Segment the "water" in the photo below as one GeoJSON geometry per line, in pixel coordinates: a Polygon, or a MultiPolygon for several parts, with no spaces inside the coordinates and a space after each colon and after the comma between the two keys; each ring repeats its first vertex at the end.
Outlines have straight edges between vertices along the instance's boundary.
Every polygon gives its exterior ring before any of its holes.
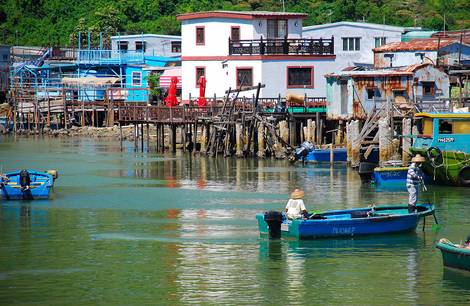
{"type": "Polygon", "coordinates": [[[362,186],[357,173],[345,167],[337,167],[290,165],[284,161],[221,159],[134,152],[131,144],[125,144],[125,150],[121,152],[119,142],[85,139],[1,138],[0,143],[0,161],[4,170],[31,168],[39,170],[58,169],[59,176],[50,200],[26,202],[0,202],[0,305],[85,305],[108,304],[131,305],[156,304],[219,304],[246,305],[262,304],[359,305],[468,305],[470,301],[470,273],[443,269],[440,252],[435,247],[436,241],[443,236],[458,242],[466,237],[470,228],[469,189],[430,186],[427,197],[436,203],[437,216],[441,224],[439,231],[433,231],[431,217],[427,220],[424,233],[420,224],[416,233],[348,239],[302,241],[287,239],[272,241],[259,237],[254,214],[270,209],[283,209],[288,193],[298,186],[306,191],[305,201],[308,209],[320,210],[360,207],[370,204],[406,203],[407,192],[376,192],[372,186],[362,186]]]}

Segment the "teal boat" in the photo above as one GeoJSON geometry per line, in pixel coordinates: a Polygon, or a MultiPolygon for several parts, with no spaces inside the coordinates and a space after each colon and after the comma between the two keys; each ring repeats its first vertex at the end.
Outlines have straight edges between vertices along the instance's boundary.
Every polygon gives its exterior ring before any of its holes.
{"type": "Polygon", "coordinates": [[[447,239],[443,238],[437,243],[436,247],[441,250],[443,261],[444,266],[449,267],[455,268],[463,270],[470,271],[470,249],[462,247],[459,245],[453,243],[447,239]]]}
{"type": "Polygon", "coordinates": [[[421,120],[418,125],[420,130],[420,134],[416,138],[410,151],[414,154],[420,154],[426,158],[423,168],[424,173],[432,179],[434,183],[457,186],[470,186],[470,113],[419,113],[415,115],[415,119],[421,120]]]}

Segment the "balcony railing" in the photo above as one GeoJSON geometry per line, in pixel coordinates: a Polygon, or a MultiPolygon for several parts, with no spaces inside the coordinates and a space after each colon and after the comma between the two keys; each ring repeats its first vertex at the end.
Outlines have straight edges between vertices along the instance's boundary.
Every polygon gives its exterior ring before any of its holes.
{"type": "Polygon", "coordinates": [[[229,39],[229,55],[334,55],[334,42],[333,37],[330,39],[282,39],[264,39],[262,38],[258,40],[241,40],[233,41],[229,39]]]}
{"type": "Polygon", "coordinates": [[[101,64],[105,65],[112,64],[118,65],[119,64],[140,64],[144,63],[144,53],[137,51],[111,50],[93,49],[78,49],[78,55],[77,62],[80,64],[101,64]]]}

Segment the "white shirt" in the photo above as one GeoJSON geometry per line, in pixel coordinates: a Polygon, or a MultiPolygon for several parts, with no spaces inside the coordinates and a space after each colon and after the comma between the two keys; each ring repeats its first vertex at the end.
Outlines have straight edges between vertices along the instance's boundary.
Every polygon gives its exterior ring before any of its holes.
{"type": "Polygon", "coordinates": [[[296,219],[301,217],[302,216],[301,213],[303,210],[306,210],[303,200],[301,199],[293,200],[295,199],[289,199],[289,200],[286,206],[287,214],[288,218],[291,219],[296,219]]]}

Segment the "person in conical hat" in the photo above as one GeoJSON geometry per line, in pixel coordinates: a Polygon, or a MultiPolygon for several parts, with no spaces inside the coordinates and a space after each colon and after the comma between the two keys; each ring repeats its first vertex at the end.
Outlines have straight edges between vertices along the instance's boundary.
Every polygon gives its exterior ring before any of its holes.
{"type": "Polygon", "coordinates": [[[425,162],[427,160],[424,157],[419,154],[417,154],[412,158],[411,162],[414,163],[418,163],[420,164],[425,162]]]}
{"type": "Polygon", "coordinates": [[[309,215],[306,209],[305,205],[303,201],[304,193],[304,191],[298,188],[296,188],[291,194],[288,202],[285,209],[286,211],[287,217],[290,219],[296,219],[304,217],[308,219],[309,215]]]}
{"type": "Polygon", "coordinates": [[[408,210],[410,213],[415,212],[416,208],[416,204],[418,199],[419,190],[419,186],[423,181],[423,173],[421,169],[421,165],[427,160],[419,154],[417,154],[412,158],[412,162],[408,168],[406,185],[409,195],[408,210]]]}

